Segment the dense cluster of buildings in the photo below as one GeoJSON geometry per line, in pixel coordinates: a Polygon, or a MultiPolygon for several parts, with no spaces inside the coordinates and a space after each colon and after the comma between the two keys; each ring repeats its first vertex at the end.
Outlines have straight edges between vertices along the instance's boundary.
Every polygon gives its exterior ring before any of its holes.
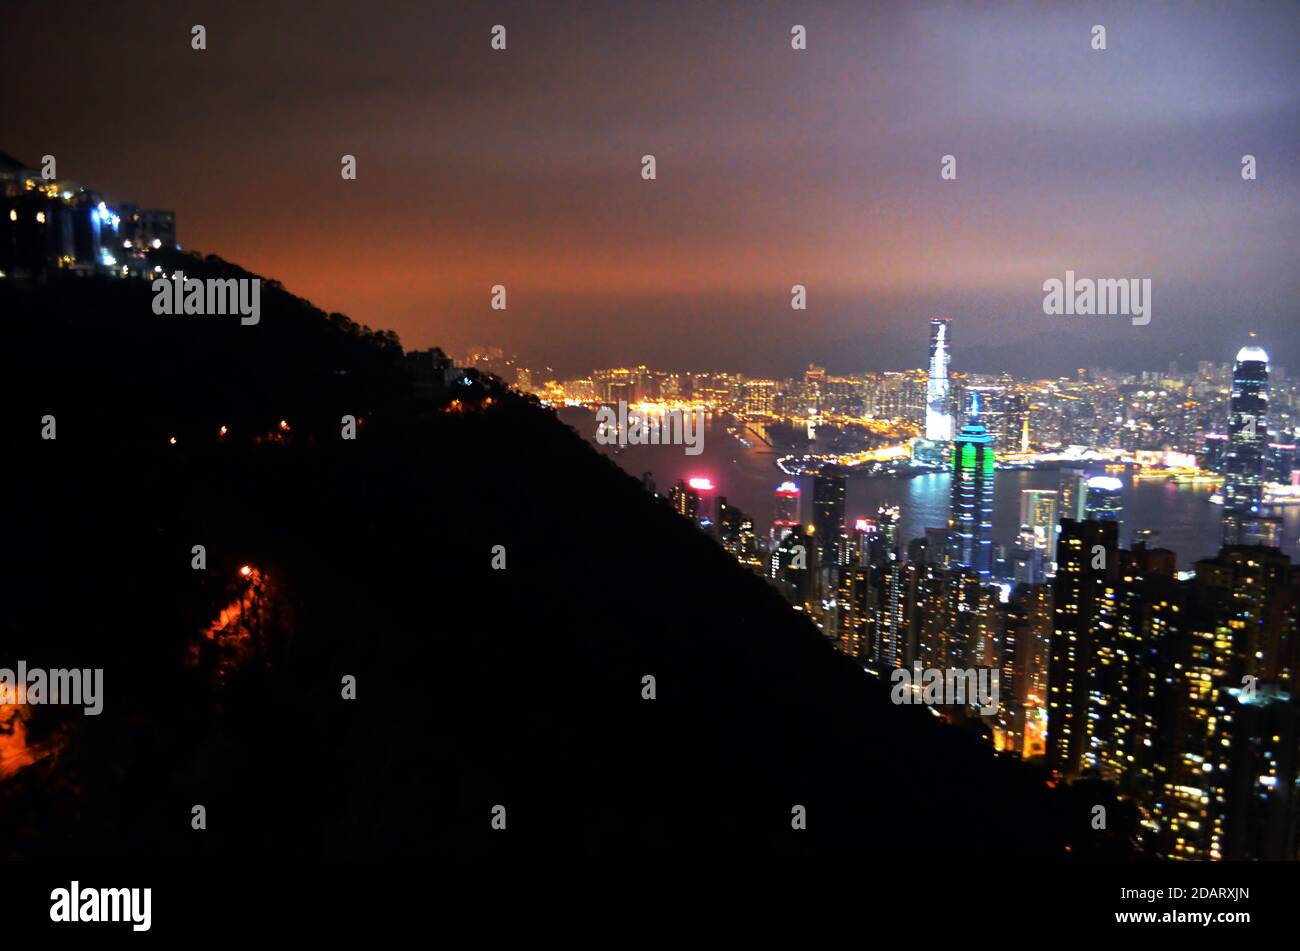
{"type": "MultiPolygon", "coordinates": [[[[1281,548],[1280,519],[1271,513],[1263,488],[1280,474],[1270,446],[1284,445],[1272,404],[1268,356],[1252,342],[1238,353],[1227,382],[1223,446],[1209,459],[1223,487],[1223,548],[1188,571],[1177,571],[1175,553],[1152,546],[1137,532],[1128,548],[1121,545],[1121,480],[1077,465],[1061,467],[1057,488],[1022,491],[1019,534],[1010,548],[992,543],[992,511],[1000,441],[986,421],[985,390],[965,386],[966,412],[947,421],[951,386],[926,385],[925,452],[941,451],[952,471],[948,521],[913,540],[898,538],[899,511],[891,507],[849,522],[845,473],[830,466],[813,476],[811,499],[791,480],[776,488],[772,529],[765,534],[702,480],[674,485],[667,499],[749,567],[765,576],[837,646],[877,676],[918,663],[927,669],[997,669],[1001,681],[997,714],[982,715],[971,705],[942,708],[941,716],[986,731],[999,754],[1038,760],[1058,783],[1094,777],[1111,783],[1141,815],[1140,847],[1157,857],[1172,859],[1300,859],[1300,572],[1281,548]]],[[[947,373],[947,358],[932,345],[931,374],[947,373]]],[[[948,322],[931,324],[941,352],[947,346],[948,322]]]]}
{"type": "Polygon", "coordinates": [[[929,368],[841,375],[811,365],[799,378],[752,378],[738,373],[664,371],[643,366],[603,369],[576,379],[554,380],[549,368],[529,368],[496,348],[476,348],[457,363],[482,368],[554,405],[649,404],[732,415],[761,433],[774,422],[811,435],[854,425],[877,435],[876,443],[904,442],[909,463],[934,468],[948,464],[947,451],[975,397],[980,401],[980,420],[1000,461],[1029,463],[1043,454],[1090,448],[1199,462],[1205,473],[1223,475],[1234,470],[1223,463],[1234,444],[1234,434],[1254,432],[1250,456],[1237,456],[1235,465],[1249,469],[1257,452],[1264,459],[1263,483],[1292,484],[1297,467],[1296,425],[1300,418],[1300,388],[1277,367],[1269,373],[1267,411],[1261,426],[1248,406],[1252,378],[1264,365],[1250,358],[1223,365],[1204,360],[1192,368],[1171,363],[1165,370],[1128,373],[1083,368],[1067,379],[1021,379],[1008,374],[955,373],[949,367],[953,328],[949,318],[931,319],[929,368]],[[1229,404],[1238,393],[1236,415],[1229,404]]]}
{"type": "Polygon", "coordinates": [[[150,263],[149,251],[177,247],[174,212],[143,208],[129,204],[110,204],[104,196],[94,190],[25,165],[0,152],[0,279],[42,281],[56,274],[145,277],[162,268],[150,263]]]}

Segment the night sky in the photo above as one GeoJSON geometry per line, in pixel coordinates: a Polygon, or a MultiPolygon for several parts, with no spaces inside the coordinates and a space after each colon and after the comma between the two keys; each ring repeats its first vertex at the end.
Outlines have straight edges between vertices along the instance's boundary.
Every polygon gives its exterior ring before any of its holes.
{"type": "Polygon", "coordinates": [[[1281,360],[1299,365],[1300,7],[1294,4],[987,4],[719,3],[265,2],[48,4],[10,1],[0,39],[0,149],[32,164],[53,153],[61,176],[100,188],[112,198],[176,210],[182,244],[281,280],[293,292],[373,326],[396,329],[408,347],[494,343],[567,371],[626,360],[668,367],[789,373],[816,359],[839,371],[922,364],[928,315],[954,316],[955,367],[963,367],[962,345],[1028,342],[1004,356],[1013,372],[1054,366],[1066,334],[1109,347],[1118,366],[1137,359],[1231,358],[1248,328],[1281,360]],[[1155,288],[1152,324],[1133,328],[1126,318],[1052,318],[1042,314],[1042,282],[1070,269],[1089,277],[1151,277],[1155,288]],[[790,311],[792,283],[808,285],[809,310],[790,311]],[[489,288],[507,285],[509,310],[490,310],[489,288]],[[940,180],[940,156],[957,156],[958,181],[940,180]],[[341,180],[340,156],[357,155],[358,181],[341,180]],[[1241,155],[1257,156],[1259,181],[1241,180],[1241,155]],[[1089,49],[1092,24],[1107,26],[1107,51],[1089,49]],[[641,180],[640,156],[657,156],[658,180],[641,180]],[[807,26],[808,50],[791,50],[791,25],[807,26]],[[190,27],[207,26],[207,51],[190,49],[190,27]],[[489,49],[496,23],[508,28],[507,51],[489,49]]]}

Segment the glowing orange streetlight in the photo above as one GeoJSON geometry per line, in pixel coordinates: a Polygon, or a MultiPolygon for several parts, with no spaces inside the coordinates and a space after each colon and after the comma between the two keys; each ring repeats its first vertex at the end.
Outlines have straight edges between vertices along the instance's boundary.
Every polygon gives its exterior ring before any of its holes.
{"type": "Polygon", "coordinates": [[[177,439],[175,436],[171,436],[168,441],[170,445],[177,445],[177,439]]]}

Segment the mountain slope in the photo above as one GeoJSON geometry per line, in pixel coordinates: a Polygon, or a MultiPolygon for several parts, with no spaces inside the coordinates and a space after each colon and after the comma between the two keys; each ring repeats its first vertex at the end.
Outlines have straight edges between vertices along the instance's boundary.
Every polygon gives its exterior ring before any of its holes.
{"type": "MultiPolygon", "coordinates": [[[[0,665],[104,667],[105,713],[89,718],[55,707],[30,708],[29,736],[56,751],[0,784],[0,850],[11,856],[777,857],[822,855],[937,860],[957,846],[987,856],[1056,856],[1080,834],[1036,776],[918,709],[891,705],[887,689],[833,651],[781,598],[537,405],[482,379],[430,400],[403,374],[399,343],[267,286],[256,328],[229,317],[154,317],[147,283],[90,280],[0,290],[6,432],[17,505],[10,528],[9,612],[0,629],[0,665]],[[243,599],[249,626],[201,635],[243,599]],[[356,441],[339,438],[343,414],[362,419],[356,441]],[[791,830],[792,806],[807,807],[808,830],[791,830]],[[40,439],[43,415],[56,415],[57,440],[40,439]],[[492,808],[506,806],[507,831],[491,829],[492,808]],[[657,699],[641,699],[643,675],[656,677],[657,699]],[[191,829],[193,805],[206,807],[207,829],[191,829]],[[506,570],[491,568],[493,545],[506,546],[506,570]],[[341,698],[341,678],[356,677],[356,700],[341,698]],[[206,546],[207,568],[192,568],[193,545],[206,546]]],[[[169,258],[191,277],[244,274],[217,259],[169,258]]]]}

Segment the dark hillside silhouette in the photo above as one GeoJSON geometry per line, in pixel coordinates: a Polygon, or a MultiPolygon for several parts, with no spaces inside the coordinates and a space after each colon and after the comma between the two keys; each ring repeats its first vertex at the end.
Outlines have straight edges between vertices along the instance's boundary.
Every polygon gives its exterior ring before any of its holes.
{"type": "MultiPolygon", "coordinates": [[[[925,710],[891,705],[886,687],[840,656],[775,593],[536,404],[476,375],[429,398],[407,375],[398,339],[321,312],[274,286],[263,287],[261,324],[243,328],[236,317],[154,317],[147,282],[82,279],[26,288],[1,283],[3,431],[9,485],[0,666],[105,667],[104,715],[89,718],[65,708],[35,707],[29,733],[58,751],[0,784],[0,853],[10,857],[737,857],[833,856],[904,860],[1062,855],[1087,853],[1086,816],[1067,823],[1053,793],[1024,765],[997,761],[985,742],[941,724],[925,710]],[[240,595],[259,603],[247,643],[224,661],[200,635],[240,595]],[[339,438],[343,414],[361,420],[356,441],[339,438]],[[791,831],[791,807],[808,808],[808,830],[791,831]],[[208,829],[190,830],[192,805],[205,805],[208,829]],[[507,831],[490,829],[493,805],[507,807],[507,831]],[[357,677],[357,700],[340,698],[342,676],[357,677]],[[640,699],[644,674],[657,678],[657,700],[640,699]],[[491,570],[491,547],[506,547],[507,570],[491,570]],[[44,415],[57,417],[57,440],[40,439],[44,415]],[[206,545],[207,570],[191,568],[193,545],[206,545]],[[243,564],[264,581],[255,589],[238,574],[243,564]]],[[[193,277],[249,275],[217,259],[173,255],[164,263],[193,277]]]]}

